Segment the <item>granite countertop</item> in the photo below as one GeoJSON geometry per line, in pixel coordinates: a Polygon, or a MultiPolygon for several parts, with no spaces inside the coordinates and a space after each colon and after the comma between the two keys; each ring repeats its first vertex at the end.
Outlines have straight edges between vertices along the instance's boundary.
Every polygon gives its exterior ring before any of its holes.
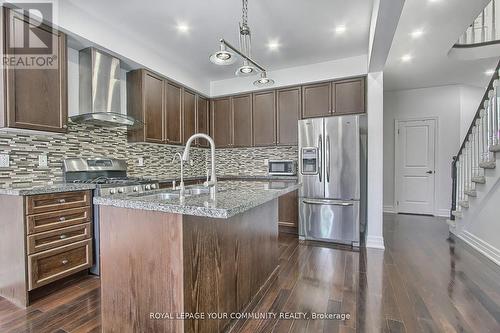
{"type": "Polygon", "coordinates": [[[179,198],[167,199],[169,200],[150,197],[149,195],[157,193],[167,192],[169,190],[160,190],[147,192],[148,196],[143,195],[116,195],[104,197],[94,197],[94,204],[101,205],[144,210],[156,211],[215,218],[228,218],[270,201],[299,188],[300,184],[296,182],[284,182],[275,188],[267,181],[262,182],[254,181],[222,181],[218,183],[218,189],[215,201],[210,200],[209,194],[204,194],[185,197],[185,203],[180,203],[179,198]]]}
{"type": "Polygon", "coordinates": [[[54,183],[52,184],[40,185],[21,187],[16,187],[0,188],[0,195],[11,195],[18,196],[33,195],[54,193],[67,192],[89,190],[95,189],[95,184],[85,184],[63,183],[54,183]]]}
{"type": "MultiPolygon", "coordinates": [[[[232,180],[276,180],[291,181],[289,180],[296,181],[298,178],[298,176],[281,176],[259,175],[217,175],[217,179],[232,180]]],[[[157,181],[161,183],[176,181],[180,181],[180,177],[146,177],[146,178],[157,181]]],[[[184,181],[193,180],[205,180],[207,177],[199,176],[191,176],[189,177],[184,177],[184,181]]]]}

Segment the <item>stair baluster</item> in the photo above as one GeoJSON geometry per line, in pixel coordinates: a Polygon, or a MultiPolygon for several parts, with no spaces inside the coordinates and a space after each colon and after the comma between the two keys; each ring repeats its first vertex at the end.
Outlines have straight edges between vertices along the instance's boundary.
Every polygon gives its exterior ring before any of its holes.
{"type": "Polygon", "coordinates": [[[488,125],[486,112],[483,108],[480,112],[481,126],[481,132],[482,130],[481,137],[481,163],[483,164],[487,162],[487,154],[488,148],[487,150],[488,134],[488,129],[487,131],[488,125]]]}
{"type": "Polygon", "coordinates": [[[495,131],[494,135],[495,141],[493,149],[496,151],[500,151],[500,89],[499,84],[500,86],[500,82],[498,79],[494,81],[493,86],[494,88],[492,102],[492,106],[494,111],[495,131]]]}
{"type": "Polygon", "coordinates": [[[462,208],[460,205],[461,199],[462,201],[461,194],[463,189],[462,184],[462,170],[461,161],[461,157],[460,155],[457,159],[456,167],[457,169],[457,182],[456,201],[456,210],[457,212],[461,212],[462,208]]]}
{"type": "Polygon", "coordinates": [[[478,142],[478,134],[477,136],[478,129],[477,122],[475,122],[476,124],[472,129],[472,135],[471,133],[472,138],[471,142],[472,160],[472,172],[471,181],[475,178],[479,177],[479,167],[478,142]]]}

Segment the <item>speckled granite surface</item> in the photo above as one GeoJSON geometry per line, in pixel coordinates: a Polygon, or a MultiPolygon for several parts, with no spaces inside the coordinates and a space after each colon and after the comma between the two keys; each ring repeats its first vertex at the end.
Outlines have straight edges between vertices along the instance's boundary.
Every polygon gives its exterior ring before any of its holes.
{"type": "MultiPolygon", "coordinates": [[[[297,180],[299,176],[277,176],[255,175],[217,175],[217,179],[232,180],[287,180],[285,181],[293,180],[297,180]]],[[[144,177],[150,179],[155,180],[161,183],[170,183],[175,180],[179,182],[180,178],[164,177],[144,177]]],[[[207,177],[184,177],[184,181],[191,180],[205,180],[207,177]]]]}
{"type": "Polygon", "coordinates": [[[53,184],[20,187],[0,188],[0,195],[13,195],[17,196],[32,195],[45,194],[52,193],[67,192],[89,190],[95,189],[95,184],[84,184],[62,183],[55,183],[53,184]]]}
{"type": "Polygon", "coordinates": [[[192,196],[187,196],[184,203],[180,202],[179,198],[175,198],[163,200],[150,196],[156,193],[168,192],[168,190],[160,190],[148,192],[148,196],[126,195],[119,195],[104,197],[94,197],[94,204],[136,209],[158,211],[164,212],[215,218],[228,218],[270,201],[299,188],[301,186],[297,182],[239,181],[223,181],[218,183],[218,190],[215,201],[211,201],[208,194],[204,194],[192,196]]]}

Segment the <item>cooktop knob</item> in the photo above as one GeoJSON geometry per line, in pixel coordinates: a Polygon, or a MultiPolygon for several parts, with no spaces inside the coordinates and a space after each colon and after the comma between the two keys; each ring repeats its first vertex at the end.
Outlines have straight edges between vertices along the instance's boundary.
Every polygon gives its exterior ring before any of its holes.
{"type": "Polygon", "coordinates": [[[124,193],[124,189],[123,188],[119,188],[118,191],[118,193],[124,193]]]}
{"type": "Polygon", "coordinates": [[[115,194],[116,192],[116,190],[114,189],[110,189],[109,193],[110,191],[110,194],[115,194]]]}

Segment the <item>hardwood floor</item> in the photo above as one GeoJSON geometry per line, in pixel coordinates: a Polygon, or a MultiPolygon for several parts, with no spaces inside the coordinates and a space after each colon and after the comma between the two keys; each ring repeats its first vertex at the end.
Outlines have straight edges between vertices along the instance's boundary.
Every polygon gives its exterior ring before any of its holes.
{"type": "MultiPolygon", "coordinates": [[[[396,215],[385,215],[384,227],[386,251],[370,250],[355,252],[322,246],[301,244],[292,236],[284,234],[280,235],[280,272],[277,279],[249,311],[254,312],[285,312],[350,313],[350,319],[346,321],[301,319],[289,320],[270,319],[262,320],[239,320],[233,328],[233,332],[471,332],[500,332],[500,269],[488,261],[471,252],[466,246],[448,238],[448,228],[443,220],[427,217],[396,215]]],[[[84,278],[58,292],[36,302],[27,309],[20,309],[0,297],[0,332],[100,332],[100,295],[98,278],[84,278]]]]}

